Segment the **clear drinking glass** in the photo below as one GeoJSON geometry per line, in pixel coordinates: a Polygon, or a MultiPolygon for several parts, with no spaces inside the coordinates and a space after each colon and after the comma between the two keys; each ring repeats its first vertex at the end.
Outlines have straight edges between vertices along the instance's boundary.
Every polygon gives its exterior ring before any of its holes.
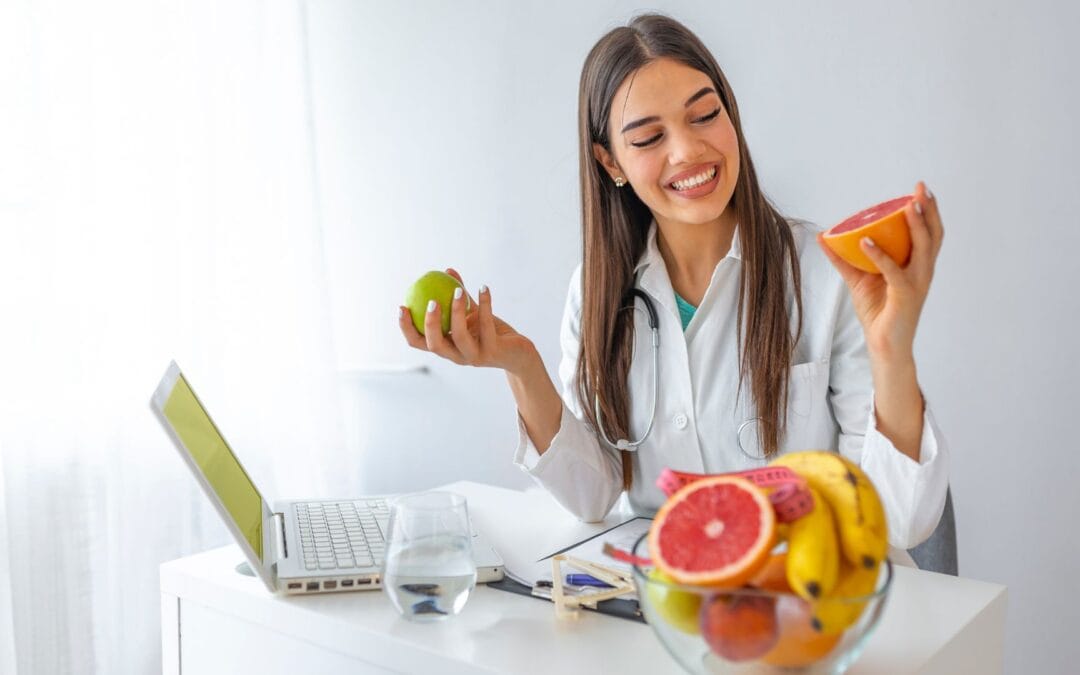
{"type": "Polygon", "coordinates": [[[396,498],[391,505],[387,551],[383,572],[383,589],[400,613],[409,620],[420,621],[438,620],[460,613],[475,585],[477,576],[471,550],[471,531],[465,497],[449,492],[428,492],[396,498]]]}

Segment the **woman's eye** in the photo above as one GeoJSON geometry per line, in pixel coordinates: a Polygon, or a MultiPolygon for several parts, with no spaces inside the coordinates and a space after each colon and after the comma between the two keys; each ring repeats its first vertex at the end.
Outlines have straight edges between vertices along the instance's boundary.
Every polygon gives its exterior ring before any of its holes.
{"type": "Polygon", "coordinates": [[[719,107],[711,113],[708,114],[693,121],[696,123],[703,123],[708,122],[714,119],[718,116],[721,111],[719,107]]]}
{"type": "Polygon", "coordinates": [[[631,145],[641,148],[651,145],[656,142],[660,139],[662,135],[661,133],[657,133],[657,134],[643,141],[636,141],[631,143],[631,145]]]}

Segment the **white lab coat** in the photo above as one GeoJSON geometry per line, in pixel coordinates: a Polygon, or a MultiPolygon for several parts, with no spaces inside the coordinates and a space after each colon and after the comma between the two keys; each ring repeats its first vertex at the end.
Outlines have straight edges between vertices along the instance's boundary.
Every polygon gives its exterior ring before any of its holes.
{"type": "MultiPolygon", "coordinates": [[[[876,428],[872,407],[872,382],[864,336],[845,284],[817,245],[812,231],[798,223],[792,225],[802,276],[803,323],[791,373],[786,436],[780,450],[833,449],[858,463],[878,488],[887,514],[891,546],[911,549],[931,534],[943,511],[948,480],[948,459],[945,445],[928,405],[925,412],[919,463],[900,453],[876,428]]],[[[638,286],[650,296],[659,314],[660,350],[660,391],[654,426],[647,440],[633,454],[633,484],[628,497],[635,512],[652,515],[665,498],[654,483],[663,468],[700,473],[717,473],[759,467],[767,461],[746,456],[736,438],[742,422],[756,417],[746,382],[740,395],[736,316],[742,265],[737,232],[728,255],[717,264],[702,301],[684,334],[667,268],[657,248],[655,223],[637,268],[638,286]]],[[[519,442],[514,461],[575,516],[587,521],[602,520],[623,492],[620,454],[606,445],[584,420],[576,385],[582,298],[580,265],[571,278],[561,331],[562,358],[559,368],[564,406],[560,428],[546,452],[539,456],[519,417],[519,442]]],[[[645,311],[635,311],[635,349],[628,380],[631,440],[637,440],[648,426],[652,394],[652,345],[645,311]]],[[[742,428],[742,443],[750,454],[761,456],[754,424],[742,428]]],[[[789,291],[789,305],[794,308],[793,294],[789,291]]]]}

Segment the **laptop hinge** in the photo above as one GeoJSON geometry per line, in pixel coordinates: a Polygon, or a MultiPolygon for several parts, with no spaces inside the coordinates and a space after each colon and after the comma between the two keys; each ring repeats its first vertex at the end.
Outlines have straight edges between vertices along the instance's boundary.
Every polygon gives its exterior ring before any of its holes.
{"type": "Polygon", "coordinates": [[[274,512],[272,517],[273,521],[273,525],[275,548],[275,560],[285,560],[288,556],[287,545],[285,535],[285,519],[283,514],[274,512]]]}

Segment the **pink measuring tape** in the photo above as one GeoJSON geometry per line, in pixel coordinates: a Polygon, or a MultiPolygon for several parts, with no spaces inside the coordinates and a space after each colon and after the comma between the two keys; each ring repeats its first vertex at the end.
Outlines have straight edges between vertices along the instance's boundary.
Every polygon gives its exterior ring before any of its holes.
{"type": "Polygon", "coordinates": [[[768,495],[779,522],[791,522],[809,513],[814,507],[813,499],[803,478],[789,468],[788,467],[765,467],[743,471],[718,474],[696,474],[664,469],[655,483],[668,498],[679,489],[686,485],[702,479],[718,476],[736,476],[741,477],[762,488],[774,488],[768,495]]]}

